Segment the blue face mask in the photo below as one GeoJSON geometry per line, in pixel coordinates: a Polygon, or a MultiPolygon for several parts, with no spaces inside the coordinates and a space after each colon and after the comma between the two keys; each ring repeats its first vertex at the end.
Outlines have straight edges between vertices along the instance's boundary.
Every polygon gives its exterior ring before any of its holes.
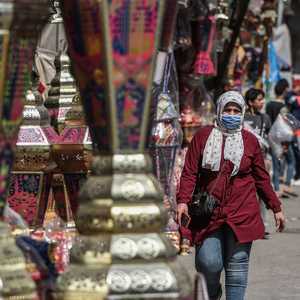
{"type": "Polygon", "coordinates": [[[235,130],[239,128],[241,124],[241,115],[222,115],[221,122],[224,127],[229,130],[235,130]]]}

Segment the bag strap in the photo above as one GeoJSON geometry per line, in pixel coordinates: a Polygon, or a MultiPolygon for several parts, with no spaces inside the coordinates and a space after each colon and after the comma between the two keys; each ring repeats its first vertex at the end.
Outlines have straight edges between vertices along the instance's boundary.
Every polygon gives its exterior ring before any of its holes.
{"type": "Polygon", "coordinates": [[[264,116],[263,114],[260,114],[261,120],[261,124],[260,135],[262,138],[262,134],[264,130],[265,125],[264,116]]]}
{"type": "MultiPolygon", "coordinates": [[[[216,188],[219,182],[221,176],[223,172],[222,173],[225,163],[225,162],[224,160],[221,166],[220,167],[220,171],[219,169],[217,177],[214,180],[214,182],[211,188],[210,187],[210,191],[206,191],[209,193],[213,192],[216,188]]],[[[198,173],[200,174],[197,178],[197,180],[195,188],[194,187],[194,192],[197,191],[197,188],[198,180],[200,180],[201,176],[200,172],[198,173]]],[[[217,199],[221,201],[224,199],[217,199]]],[[[223,188],[226,189],[226,186],[223,188]]],[[[199,187],[198,189],[199,192],[199,187]]]]}

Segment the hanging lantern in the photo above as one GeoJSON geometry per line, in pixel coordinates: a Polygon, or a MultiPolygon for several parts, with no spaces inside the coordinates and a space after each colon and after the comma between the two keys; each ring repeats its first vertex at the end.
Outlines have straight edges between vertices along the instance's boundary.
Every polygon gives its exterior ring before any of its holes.
{"type": "Polygon", "coordinates": [[[78,297],[91,299],[138,298],[149,299],[168,298],[189,300],[193,297],[188,276],[176,262],[173,249],[165,238],[160,233],[165,224],[165,215],[162,203],[162,194],[156,180],[151,172],[151,162],[145,151],[149,122],[153,63],[156,46],[155,41],[160,29],[161,19],[165,1],[152,0],[122,1],[117,0],[107,1],[65,0],[63,4],[63,12],[72,60],[93,142],[93,146],[99,156],[95,156],[91,175],[81,190],[79,210],[76,219],[77,228],[81,234],[80,239],[74,246],[71,253],[71,266],[57,281],[56,299],[74,299],[78,297]]]}
{"type": "MultiPolygon", "coordinates": [[[[18,134],[18,130],[22,120],[22,114],[24,94],[30,84],[31,65],[34,47],[40,30],[46,21],[48,16],[46,0],[0,0],[0,49],[1,53],[0,58],[0,174],[0,219],[3,220],[3,211],[6,204],[6,199],[10,175],[14,157],[14,151],[18,134]]],[[[0,258],[1,298],[6,299],[23,299],[32,300],[37,299],[36,287],[26,270],[26,265],[24,257],[19,248],[16,247],[15,240],[6,224],[0,221],[0,258]]]]}
{"type": "Polygon", "coordinates": [[[56,78],[59,78],[58,88],[56,89],[58,110],[57,123],[57,127],[59,134],[53,142],[53,155],[58,167],[58,172],[55,176],[55,181],[53,187],[53,194],[56,209],[60,217],[69,224],[73,224],[73,216],[77,213],[78,204],[77,200],[79,189],[84,182],[90,169],[92,152],[92,144],[88,127],[86,126],[84,114],[79,93],[76,86],[75,81],[70,72],[70,58],[65,54],[61,54],[56,60],[60,62],[57,71],[56,78]]]}
{"type": "Polygon", "coordinates": [[[23,217],[30,226],[37,226],[43,224],[44,216],[46,210],[49,194],[52,172],[56,165],[52,160],[51,151],[51,145],[46,133],[53,135],[54,130],[51,126],[47,109],[43,106],[43,100],[39,92],[29,90],[26,94],[23,113],[23,123],[19,131],[16,150],[16,157],[10,182],[8,198],[7,200],[10,206],[23,217]]]}

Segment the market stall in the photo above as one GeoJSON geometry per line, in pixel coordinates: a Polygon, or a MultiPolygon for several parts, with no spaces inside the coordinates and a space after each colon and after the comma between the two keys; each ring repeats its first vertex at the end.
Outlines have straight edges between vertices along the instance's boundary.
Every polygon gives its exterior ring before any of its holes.
{"type": "MultiPolygon", "coordinates": [[[[292,69],[291,53],[282,46],[290,41],[287,27],[282,26],[278,13],[281,1],[187,0],[88,1],[84,0],[16,1],[0,0],[1,24],[0,98],[1,102],[0,153],[1,165],[0,216],[7,202],[7,221],[14,231],[19,248],[25,253],[27,268],[35,281],[40,299],[50,299],[52,294],[59,299],[93,296],[97,299],[126,295],[148,299],[168,295],[174,299],[193,299],[194,284],[186,272],[180,269],[176,259],[177,254],[188,254],[190,245],[176,221],[176,196],[186,152],[193,136],[200,127],[213,124],[215,116],[215,100],[220,93],[226,90],[244,91],[253,86],[262,88],[270,99],[275,82],[292,69]],[[28,13],[24,13],[24,5],[29,5],[28,13]]],[[[11,245],[15,240],[1,222],[0,249],[6,238],[11,245]]],[[[35,288],[23,269],[31,294],[35,288]]],[[[206,299],[205,288],[198,299],[206,299]]],[[[204,285],[200,274],[198,288],[204,285]]],[[[21,259],[17,249],[16,258],[21,259]]]]}

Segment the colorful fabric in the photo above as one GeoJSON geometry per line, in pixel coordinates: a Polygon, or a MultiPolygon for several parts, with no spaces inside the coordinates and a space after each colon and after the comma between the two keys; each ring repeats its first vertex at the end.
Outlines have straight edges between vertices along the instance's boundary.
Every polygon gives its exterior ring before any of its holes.
{"type": "Polygon", "coordinates": [[[268,45],[268,61],[269,67],[270,69],[268,78],[265,80],[272,84],[274,84],[281,79],[279,62],[277,54],[272,41],[270,41],[268,45]]]}

